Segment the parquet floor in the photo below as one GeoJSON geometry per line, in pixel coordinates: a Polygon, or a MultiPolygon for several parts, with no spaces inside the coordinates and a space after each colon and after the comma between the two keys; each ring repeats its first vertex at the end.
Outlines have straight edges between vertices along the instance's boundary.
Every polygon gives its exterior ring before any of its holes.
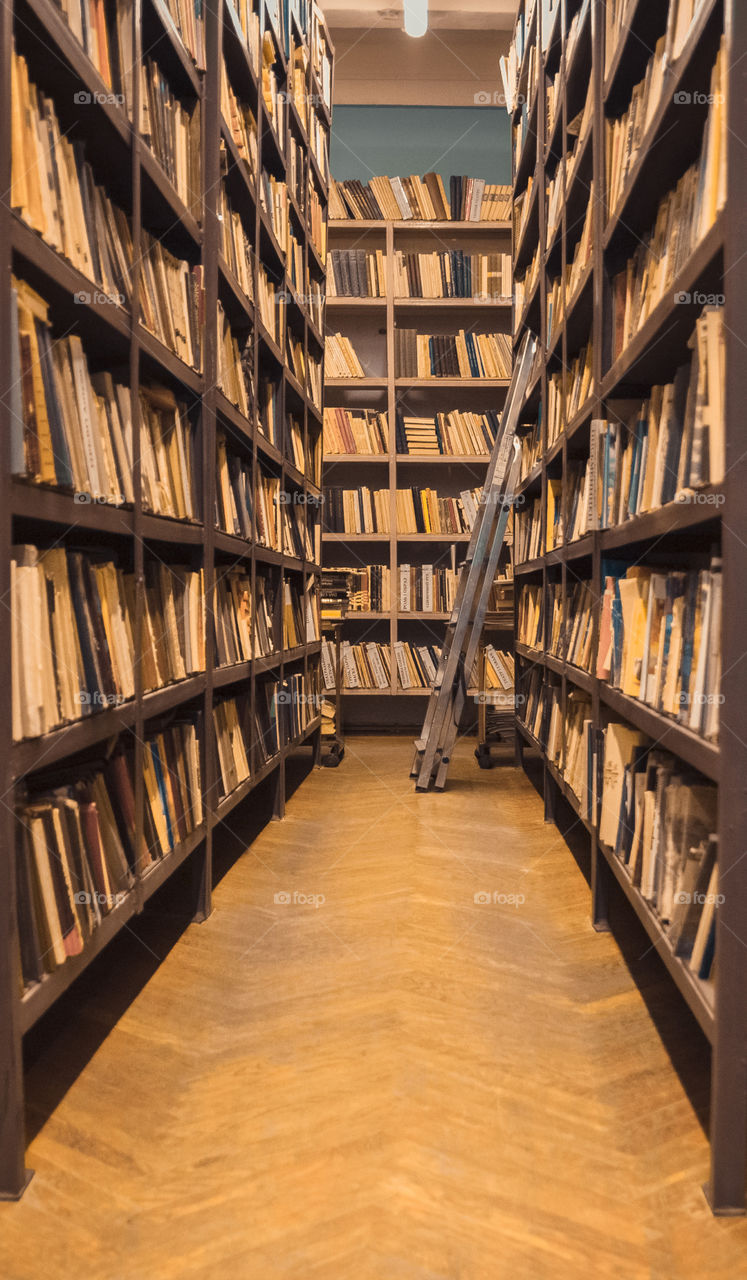
{"type": "Polygon", "coordinates": [[[209,1280],[562,1280],[590,1275],[630,1280],[747,1276],[747,1222],[711,1218],[700,1189],[707,1172],[707,1142],[682,1080],[693,1080],[697,1105],[705,1095],[703,1042],[636,930],[620,936],[640,991],[613,937],[594,934],[588,922],[588,885],[525,777],[515,770],[480,772],[465,745],[445,795],[415,795],[409,777],[410,739],[353,739],[341,769],[316,772],[295,792],[284,824],[271,824],[219,882],[211,921],[178,934],[167,915],[152,914],[112,950],[29,1072],[34,1179],[20,1205],[0,1206],[0,1274],[8,1280],[209,1280]],[[499,902],[475,902],[475,894],[499,895],[499,902]]]}

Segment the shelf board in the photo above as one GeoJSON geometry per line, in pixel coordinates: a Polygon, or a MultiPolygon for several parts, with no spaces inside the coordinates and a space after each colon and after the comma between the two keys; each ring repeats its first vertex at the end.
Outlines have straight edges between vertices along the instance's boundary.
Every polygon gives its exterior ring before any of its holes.
{"type": "Polygon", "coordinates": [[[437,233],[444,235],[456,233],[491,232],[510,233],[512,229],[511,221],[462,221],[454,220],[430,221],[415,219],[407,220],[363,219],[352,218],[348,219],[330,219],[328,225],[329,233],[346,232],[353,230],[378,230],[385,232],[387,226],[392,226],[395,232],[402,231],[421,233],[437,233]]]}

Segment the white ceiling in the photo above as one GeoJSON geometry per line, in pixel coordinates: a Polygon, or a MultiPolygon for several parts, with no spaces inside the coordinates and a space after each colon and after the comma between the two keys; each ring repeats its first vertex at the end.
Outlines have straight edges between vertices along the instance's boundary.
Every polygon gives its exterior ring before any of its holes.
{"type": "MultiPolygon", "coordinates": [[[[506,30],[513,28],[519,0],[453,0],[448,5],[442,0],[430,0],[429,24],[432,29],[457,30],[493,29],[506,30]]],[[[345,27],[358,29],[403,28],[403,2],[386,7],[379,0],[319,0],[331,28],[345,27]]]]}

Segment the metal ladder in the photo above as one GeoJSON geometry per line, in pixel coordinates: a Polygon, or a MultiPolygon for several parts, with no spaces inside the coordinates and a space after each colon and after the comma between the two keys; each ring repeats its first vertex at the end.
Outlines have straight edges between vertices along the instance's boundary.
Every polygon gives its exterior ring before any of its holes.
{"type": "Polygon", "coordinates": [[[416,778],[416,791],[427,791],[432,782],[436,790],[443,790],[467,692],[467,684],[473,667],[519,475],[519,451],[516,429],[528,386],[537,346],[534,336],[526,332],[516,360],[503,414],[491,455],[479,508],[472,531],[466,558],[461,570],[454,607],[446,627],[444,642],[421,734],[415,741],[415,754],[410,776],[416,778]]]}

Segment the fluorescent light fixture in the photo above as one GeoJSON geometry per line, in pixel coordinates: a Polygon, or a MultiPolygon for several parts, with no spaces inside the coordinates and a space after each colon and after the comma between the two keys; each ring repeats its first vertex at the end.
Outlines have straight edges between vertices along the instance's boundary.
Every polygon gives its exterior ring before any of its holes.
{"type": "Polygon", "coordinates": [[[422,37],[428,30],[428,0],[404,0],[404,31],[412,37],[422,37]]]}

